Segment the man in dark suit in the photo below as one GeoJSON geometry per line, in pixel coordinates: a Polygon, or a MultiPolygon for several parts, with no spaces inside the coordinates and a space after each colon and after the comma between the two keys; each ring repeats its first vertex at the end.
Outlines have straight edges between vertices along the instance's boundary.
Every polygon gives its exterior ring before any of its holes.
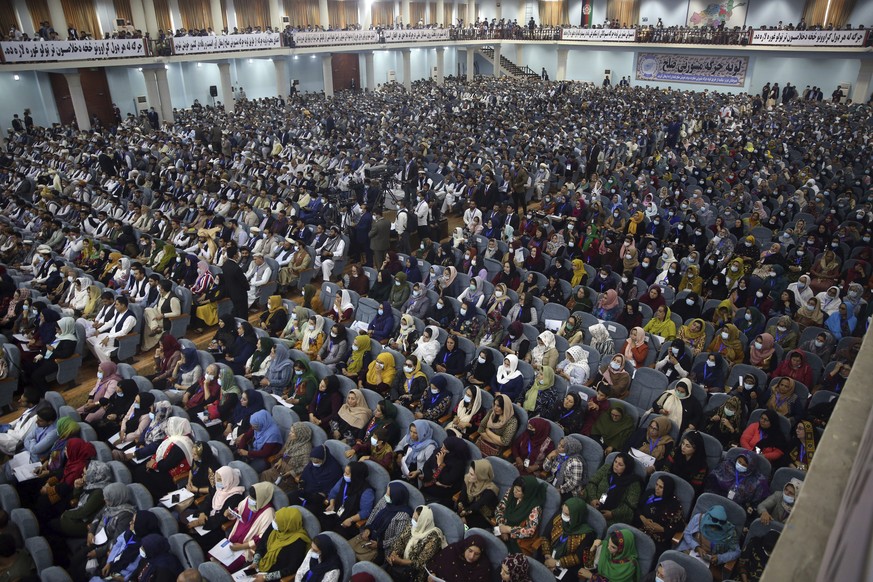
{"type": "Polygon", "coordinates": [[[233,305],[233,313],[235,317],[243,319],[248,319],[248,309],[247,294],[249,287],[249,283],[244,273],[237,262],[240,253],[235,245],[227,248],[227,259],[222,267],[222,276],[225,288],[233,305]]]}
{"type": "Polygon", "coordinates": [[[405,194],[405,198],[408,208],[410,205],[413,197],[417,190],[418,166],[411,152],[406,152],[404,164],[401,174],[401,182],[405,194]]]}
{"type": "Polygon", "coordinates": [[[374,259],[375,268],[379,270],[390,246],[390,223],[383,217],[382,208],[376,208],[373,212],[373,221],[368,235],[374,259]]]}

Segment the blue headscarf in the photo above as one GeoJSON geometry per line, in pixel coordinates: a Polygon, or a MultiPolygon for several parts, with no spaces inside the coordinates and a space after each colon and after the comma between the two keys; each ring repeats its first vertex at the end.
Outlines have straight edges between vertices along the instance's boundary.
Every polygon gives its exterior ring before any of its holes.
{"type": "Polygon", "coordinates": [[[254,430],[253,450],[260,450],[266,445],[270,443],[275,443],[282,444],[283,442],[280,430],[271,416],[267,411],[262,409],[256,412],[250,419],[250,424],[254,430]]]}
{"type": "Polygon", "coordinates": [[[180,367],[180,373],[190,373],[199,363],[199,359],[196,348],[192,347],[183,347],[181,351],[185,362],[180,367]]]}
{"type": "Polygon", "coordinates": [[[438,446],[436,442],[432,437],[433,431],[428,421],[421,419],[413,421],[412,425],[417,429],[418,439],[416,442],[409,442],[409,446],[415,452],[416,456],[430,445],[438,446]]]}

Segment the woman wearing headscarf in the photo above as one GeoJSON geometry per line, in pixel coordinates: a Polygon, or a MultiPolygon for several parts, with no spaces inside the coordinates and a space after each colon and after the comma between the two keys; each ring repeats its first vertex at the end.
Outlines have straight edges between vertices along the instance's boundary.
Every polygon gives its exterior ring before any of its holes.
{"type": "Polygon", "coordinates": [[[223,354],[223,361],[237,374],[242,375],[245,371],[245,365],[257,348],[258,342],[258,338],[253,328],[249,322],[243,321],[237,327],[237,333],[233,340],[233,343],[225,347],[223,354]]]}
{"type": "Polygon", "coordinates": [[[346,401],[340,408],[335,423],[331,423],[332,435],[334,439],[343,441],[352,446],[364,436],[365,430],[373,415],[362,392],[357,389],[352,389],[346,397],[346,401]]]}
{"type": "Polygon", "coordinates": [[[803,420],[796,422],[788,453],[789,467],[805,471],[807,471],[815,453],[816,447],[816,436],[812,422],[807,420],[803,420]]]}
{"type": "Polygon", "coordinates": [[[394,318],[391,306],[387,301],[383,301],[380,305],[375,316],[368,325],[367,332],[373,340],[386,344],[389,340],[394,328],[394,318]]]}
{"type": "Polygon", "coordinates": [[[408,503],[408,490],[404,484],[397,482],[390,482],[384,496],[378,500],[360,533],[351,540],[350,544],[356,555],[358,561],[375,561],[378,555],[384,555],[392,549],[396,541],[406,528],[410,527],[412,511],[408,503]]]}
{"type": "Polygon", "coordinates": [[[587,384],[590,376],[590,370],[588,362],[588,354],[582,347],[578,346],[571,346],[567,349],[565,359],[558,364],[555,374],[564,378],[568,384],[582,386],[587,384]]]}
{"type": "Polygon", "coordinates": [[[343,375],[352,379],[357,382],[363,379],[372,360],[371,347],[371,338],[365,334],[360,334],[354,337],[349,358],[343,371],[343,375]]]}
{"type": "Polygon", "coordinates": [[[705,432],[717,438],[722,444],[724,448],[729,448],[732,446],[738,446],[744,425],[744,408],[740,398],[731,395],[716,411],[707,421],[704,428],[705,432]]]}
{"type": "MultiPolygon", "coordinates": [[[[88,464],[82,477],[75,482],[72,497],[75,502],[73,506],[62,513],[59,518],[51,520],[46,526],[43,534],[48,537],[53,546],[59,546],[57,537],[70,538],[85,538],[88,532],[88,527],[95,515],[105,507],[104,490],[113,480],[112,471],[106,463],[93,459],[88,464]]],[[[66,563],[66,555],[61,563],[66,563]]]]}
{"type": "Polygon", "coordinates": [[[335,323],[331,328],[326,339],[323,343],[318,355],[317,359],[326,366],[333,373],[339,373],[345,366],[349,358],[349,351],[346,330],[341,324],[335,323]]]}
{"type": "Polygon", "coordinates": [[[506,356],[512,356],[525,361],[529,360],[528,351],[530,348],[530,343],[523,331],[523,324],[518,321],[513,321],[510,325],[498,349],[502,353],[506,356]]]}
{"type": "Polygon", "coordinates": [[[763,411],[757,422],[750,422],[740,437],[740,444],[744,449],[759,451],[761,455],[768,459],[771,463],[775,464],[786,455],[788,446],[780,428],[779,415],[771,409],[763,411]]]}
{"type": "Polygon", "coordinates": [[[781,532],[776,530],[769,530],[765,535],[758,537],[753,537],[748,540],[738,560],[736,570],[739,574],[741,580],[758,581],[762,576],[765,568],[772,554],[781,532]]]}
{"type": "Polygon", "coordinates": [[[811,277],[810,286],[811,290],[816,293],[824,291],[838,282],[841,270],[841,261],[831,249],[825,251],[819,259],[813,262],[810,272],[811,277]]]}
{"type": "Polygon", "coordinates": [[[426,567],[432,574],[448,582],[489,582],[491,578],[491,565],[485,552],[487,546],[484,539],[476,534],[444,548],[426,567]]]}
{"type": "Polygon", "coordinates": [[[459,437],[469,439],[477,430],[486,412],[482,404],[482,394],[481,389],[474,385],[469,385],[465,390],[462,398],[455,407],[454,416],[447,426],[447,431],[459,437]]]}
{"type": "Polygon", "coordinates": [[[440,294],[436,301],[427,312],[426,321],[435,324],[447,329],[455,318],[455,312],[453,306],[440,294]]]}
{"type": "Polygon", "coordinates": [[[265,471],[269,464],[269,459],[279,452],[283,444],[281,432],[270,413],[266,410],[259,410],[250,417],[250,429],[241,438],[236,441],[237,455],[243,458],[257,472],[265,471]]]}
{"type": "Polygon", "coordinates": [[[178,488],[177,483],[187,478],[193,459],[193,451],[194,445],[190,437],[192,430],[188,420],[177,417],[173,417],[168,420],[166,430],[166,436],[157,449],[155,453],[147,463],[139,465],[133,470],[135,481],[143,483],[156,499],[178,488]]]}
{"type": "Polygon", "coordinates": [[[769,525],[772,520],[784,524],[790,515],[795,503],[796,498],[804,482],[797,478],[792,478],[786,483],[781,491],[775,491],[769,496],[757,505],[756,511],[760,516],[761,522],[765,525],[769,525]]]}
{"type": "Polygon", "coordinates": [[[834,336],[838,341],[843,338],[851,337],[855,331],[858,321],[853,308],[849,303],[843,302],[839,304],[838,309],[825,320],[825,326],[834,336]]]}
{"type": "Polygon", "coordinates": [[[253,557],[251,566],[258,571],[264,580],[275,580],[294,575],[303,563],[311,546],[311,541],[304,527],[302,513],[295,507],[285,507],[276,511],[272,526],[261,538],[258,543],[253,557]]]}
{"type": "Polygon", "coordinates": [[[672,313],[670,309],[664,305],[655,308],[653,317],[645,324],[644,331],[660,337],[666,340],[671,340],[675,338],[677,333],[676,326],[671,317],[672,313]]]}
{"type": "Polygon", "coordinates": [[[796,307],[802,311],[808,301],[815,297],[815,293],[810,286],[811,280],[809,276],[805,274],[800,276],[796,282],[788,285],[787,290],[792,293],[796,307]]]}
{"type": "Polygon", "coordinates": [[[599,319],[607,321],[612,321],[616,319],[619,314],[621,309],[617,292],[613,289],[609,289],[599,295],[597,303],[592,312],[593,315],[599,319]]]}
{"type": "Polygon", "coordinates": [[[558,398],[558,394],[555,384],[555,374],[550,366],[543,366],[536,374],[533,384],[526,392],[521,400],[522,407],[528,412],[530,416],[544,416],[552,411],[558,398]]]}
{"type": "Polygon", "coordinates": [[[691,321],[681,326],[677,337],[688,345],[691,350],[694,357],[703,351],[706,346],[706,324],[701,318],[696,318],[691,321]]]}
{"type": "Polygon", "coordinates": [[[542,467],[545,480],[557,489],[563,500],[574,497],[581,496],[586,475],[582,455],[582,445],[580,441],[570,437],[563,437],[555,449],[546,456],[542,467]]]}
{"type": "Polygon", "coordinates": [[[383,351],[373,360],[370,363],[366,370],[366,374],[358,382],[359,388],[366,388],[374,391],[384,396],[388,395],[394,383],[395,378],[397,375],[396,363],[392,354],[387,351],[383,351]]]}
{"type": "Polygon", "coordinates": [[[497,368],[495,376],[490,383],[491,392],[495,394],[500,394],[508,396],[511,400],[516,400],[522,395],[524,386],[524,379],[521,372],[518,369],[518,359],[515,355],[509,354],[504,357],[503,365],[497,368]]]}
{"type": "Polygon", "coordinates": [[[488,530],[492,527],[492,521],[498,501],[499,488],[494,482],[494,472],[491,463],[486,459],[472,461],[464,476],[464,483],[456,502],[455,509],[457,513],[467,527],[478,527],[488,530]]]}
{"type": "Polygon", "coordinates": [[[420,489],[426,501],[439,503],[448,507],[452,506],[452,499],[462,489],[463,478],[470,460],[470,454],[466,443],[460,438],[453,436],[447,436],[441,447],[434,452],[424,465],[421,477],[421,485],[420,489]]]}
{"type": "Polygon", "coordinates": [[[481,326],[479,332],[473,341],[477,346],[498,349],[505,335],[505,331],[502,317],[499,311],[493,311],[488,313],[485,324],[481,326]]]}
{"type": "Polygon", "coordinates": [[[418,333],[416,329],[413,315],[405,314],[401,316],[400,325],[396,334],[388,343],[389,347],[404,354],[412,353],[415,348],[418,337],[418,333]]]}
{"type": "Polygon", "coordinates": [[[337,415],[342,405],[342,397],[339,392],[340,384],[339,379],[334,375],[330,375],[322,379],[315,395],[308,406],[309,421],[321,427],[327,431],[330,427],[332,421],[336,421],[337,415]]]}
{"type": "Polygon", "coordinates": [[[119,431],[124,416],[130,408],[139,392],[138,386],[134,380],[129,379],[127,380],[121,380],[117,385],[115,392],[107,397],[104,406],[104,413],[103,417],[91,424],[101,440],[108,440],[119,431]]]}
{"type": "Polygon", "coordinates": [[[654,313],[659,307],[663,306],[666,307],[666,302],[663,296],[661,287],[657,285],[651,285],[648,290],[649,291],[639,299],[640,303],[648,305],[654,313]]]}
{"type": "Polygon", "coordinates": [[[114,362],[101,362],[97,369],[97,382],[92,390],[88,394],[87,402],[75,410],[82,416],[82,418],[85,422],[92,424],[103,417],[106,412],[105,402],[114,394],[119,382],[121,381],[121,377],[118,373],[118,368],[114,362]]]}
{"type": "Polygon", "coordinates": [[[324,323],[324,318],[319,315],[311,315],[303,325],[304,326],[301,338],[294,347],[304,353],[311,360],[316,360],[319,352],[325,340],[325,334],[323,329],[324,323]]]}
{"type": "Polygon", "coordinates": [[[128,580],[133,578],[135,573],[141,569],[142,561],[140,551],[142,542],[148,535],[160,533],[160,522],[156,514],[146,510],[138,510],[134,515],[130,528],[125,530],[116,538],[110,541],[111,547],[106,557],[106,564],[98,574],[102,579],[106,578],[128,580]]]}
{"type": "MultiPolygon", "coordinates": [[[[808,387],[813,386],[813,371],[811,366],[806,360],[806,355],[800,350],[793,350],[785,357],[770,375],[770,378],[786,377],[803,384],[808,387]]],[[[797,416],[798,410],[792,410],[792,414],[785,416],[797,416]]]]}
{"type": "Polygon", "coordinates": [[[452,395],[448,388],[448,383],[445,377],[436,375],[431,379],[427,392],[421,394],[417,409],[414,414],[416,419],[420,419],[429,420],[438,424],[446,423],[451,412],[452,395]]]}
{"type": "Polygon", "coordinates": [[[214,363],[207,366],[203,378],[198,382],[190,386],[183,395],[182,400],[182,407],[186,410],[189,415],[198,415],[206,410],[207,407],[217,402],[220,395],[220,387],[218,383],[218,378],[220,373],[220,369],[218,365],[214,363]]]}
{"type": "Polygon", "coordinates": [[[336,292],[335,298],[329,310],[322,315],[325,317],[329,317],[337,323],[343,325],[350,325],[354,320],[355,305],[352,303],[349,291],[342,289],[336,292]]]}
{"type": "Polygon", "coordinates": [[[433,431],[428,421],[422,420],[415,420],[411,424],[407,435],[397,447],[402,450],[406,445],[402,458],[404,477],[409,481],[415,483],[422,475],[425,464],[439,447],[433,437],[433,431]]]}
{"type": "Polygon", "coordinates": [[[632,519],[638,503],[641,489],[639,480],[635,473],[635,461],[628,453],[618,453],[611,464],[604,464],[591,478],[586,486],[584,494],[582,498],[603,515],[609,525],[613,523],[627,523],[632,519]]]}
{"type": "Polygon", "coordinates": [[[262,313],[259,319],[260,323],[260,328],[268,332],[269,335],[276,336],[283,330],[288,322],[288,310],[284,307],[281,295],[273,295],[268,298],[267,310],[262,313]]]}
{"type": "Polygon", "coordinates": [[[437,354],[432,363],[434,370],[439,373],[444,373],[456,376],[462,375],[464,371],[466,354],[459,346],[459,341],[456,335],[451,334],[447,338],[444,345],[437,354]]]}
{"type": "Polygon", "coordinates": [[[387,270],[382,269],[377,274],[376,280],[372,285],[368,293],[368,297],[380,303],[387,301],[393,288],[393,278],[387,270]]]}
{"type": "Polygon", "coordinates": [[[230,515],[226,509],[237,507],[244,498],[245,490],[240,483],[241,476],[238,469],[225,466],[213,470],[211,478],[215,484],[214,489],[210,489],[211,495],[205,495],[193,509],[187,525],[189,532],[204,551],[208,551],[225,536],[221,527],[229,521],[230,515]],[[201,527],[208,532],[202,535],[195,530],[201,527]]]}
{"type": "Polygon", "coordinates": [[[792,317],[786,315],[779,317],[775,324],[767,327],[767,333],[773,337],[774,343],[778,344],[785,350],[791,350],[796,348],[799,338],[798,334],[794,331],[792,317]]]}
{"type": "Polygon", "coordinates": [[[244,568],[250,560],[260,540],[268,530],[275,516],[275,511],[272,503],[273,487],[271,483],[260,482],[255,484],[248,489],[246,497],[235,508],[236,515],[232,514],[229,508],[226,512],[226,516],[234,523],[227,536],[232,551],[244,551],[242,555],[225,568],[230,572],[234,573],[244,568]]]}
{"type": "Polygon", "coordinates": [[[763,314],[757,308],[746,308],[742,318],[738,313],[733,322],[740,332],[749,340],[764,331],[766,321],[763,314]]]}
{"type": "Polygon", "coordinates": [[[426,564],[436,556],[447,544],[442,531],[436,527],[431,509],[426,506],[419,506],[413,515],[410,529],[405,531],[398,537],[390,551],[386,551],[386,559],[387,569],[393,580],[412,580],[416,582],[425,582],[429,576],[426,564]]]}
{"type": "Polygon", "coordinates": [[[674,447],[671,453],[656,466],[660,470],[667,471],[691,484],[698,496],[703,490],[704,482],[709,472],[704,441],[699,431],[691,430],[683,434],[679,447],[674,447]]]}
{"type": "Polygon", "coordinates": [[[143,539],[140,551],[142,557],[141,564],[142,568],[138,580],[142,582],[162,582],[175,579],[184,570],[178,559],[170,550],[170,543],[162,534],[150,534],[143,539]]]}
{"type": "Polygon", "coordinates": [[[139,440],[147,429],[151,422],[150,415],[153,406],[155,402],[155,396],[150,392],[144,392],[136,395],[133,402],[128,410],[121,419],[119,426],[118,440],[115,445],[120,448],[122,444],[133,443],[139,440]]]}
{"type": "MultiPolygon", "coordinates": [[[[648,426],[646,430],[645,438],[641,444],[633,447],[637,450],[649,456],[654,458],[656,462],[663,460],[672,451],[674,443],[672,436],[669,434],[673,425],[669,418],[665,416],[657,416],[648,420],[648,426]]],[[[648,474],[652,473],[655,469],[654,465],[645,468],[648,474]]]]}
{"type": "Polygon", "coordinates": [[[677,550],[687,553],[694,551],[705,563],[709,563],[711,567],[725,564],[737,559],[740,555],[739,537],[734,524],[730,522],[723,506],[715,505],[705,512],[698,513],[692,516],[686,528],[677,550]]]}
{"type": "Polygon", "coordinates": [[[327,494],[341,477],[343,473],[343,466],[333,457],[325,446],[321,445],[311,448],[309,455],[308,462],[297,480],[297,485],[288,492],[289,498],[293,500],[299,499],[314,510],[319,511],[324,505],[327,494]]]}
{"type": "Polygon", "coordinates": [[[708,347],[708,352],[721,355],[731,365],[742,363],[744,358],[744,352],[742,343],[740,339],[741,331],[733,324],[727,323],[718,331],[708,347]]]}
{"type": "Polygon", "coordinates": [[[308,310],[302,306],[297,306],[292,312],[286,325],[278,337],[282,340],[285,345],[292,348],[296,347],[298,343],[302,342],[303,335],[308,326],[308,310]]]}
{"type": "Polygon", "coordinates": [[[300,476],[309,460],[312,449],[311,439],[312,433],[308,425],[300,423],[294,423],[290,429],[288,436],[274,464],[260,474],[261,480],[269,482],[277,482],[281,488],[286,489],[291,486],[295,486],[300,476]]]}
{"type": "Polygon", "coordinates": [[[586,521],[588,506],[580,499],[576,497],[571,497],[563,503],[560,514],[555,516],[545,533],[541,550],[545,557],[544,562],[547,568],[553,570],[557,568],[570,569],[582,565],[585,554],[596,539],[593,530],[586,521]]]}
{"type": "MultiPolygon", "coordinates": [[[[841,292],[839,287],[835,285],[828,288],[827,290],[819,292],[816,296],[820,303],[820,307],[825,321],[832,315],[837,312],[841,303],[840,294],[841,292]]],[[[46,334],[51,333],[46,329],[46,334]]]]}
{"type": "Polygon", "coordinates": [[[514,305],[510,309],[506,317],[511,323],[527,323],[534,326],[538,325],[538,319],[539,315],[533,304],[533,298],[536,294],[536,286],[532,289],[518,292],[518,302],[514,305]]]}
{"type": "Polygon", "coordinates": [[[601,357],[608,357],[616,352],[614,343],[604,324],[598,323],[591,326],[588,330],[591,336],[589,346],[597,350],[601,357]]]}
{"type": "Polygon", "coordinates": [[[274,342],[271,352],[271,360],[265,376],[260,380],[259,389],[264,390],[271,394],[282,394],[289,385],[294,367],[294,361],[290,359],[290,352],[283,342],[274,342]]]}
{"type": "Polygon", "coordinates": [[[43,523],[47,523],[67,509],[77,486],[77,481],[83,476],[90,461],[96,458],[96,451],[93,445],[78,438],[70,438],[66,439],[62,436],[68,432],[59,427],[58,431],[59,441],[64,443],[59,455],[61,464],[56,470],[52,471],[48,479],[41,488],[34,507],[34,512],[39,520],[43,523]]]}
{"type": "Polygon", "coordinates": [[[368,519],[375,503],[375,493],[368,483],[369,470],[365,462],[353,461],[344,467],[342,476],[331,488],[324,503],[323,513],[318,516],[322,529],[328,531],[335,531],[347,539],[355,537],[359,531],[357,522],[368,519]]]}
{"type": "Polygon", "coordinates": [[[733,501],[745,509],[753,508],[770,494],[767,478],[759,471],[756,453],[748,451],[743,451],[734,459],[725,459],[708,476],[705,487],[705,491],[723,496],[733,501]]]}
{"type": "Polygon", "coordinates": [[[106,483],[102,490],[103,506],[86,525],[86,532],[87,540],[85,546],[75,549],[70,560],[68,571],[73,579],[86,579],[86,565],[89,560],[95,560],[99,563],[104,562],[107,555],[116,539],[121,535],[130,530],[131,521],[136,510],[130,503],[128,488],[124,483],[106,483]],[[107,541],[97,545],[95,539],[101,531],[105,536],[107,541]]]}
{"type": "Polygon", "coordinates": [[[593,310],[593,306],[592,302],[589,298],[585,287],[579,286],[571,295],[566,305],[571,312],[579,311],[589,313],[593,310]]]}
{"type": "Polygon", "coordinates": [[[350,458],[355,455],[364,456],[371,454],[374,446],[373,441],[378,441],[377,432],[385,428],[384,436],[390,448],[400,440],[400,429],[396,420],[398,412],[397,407],[388,399],[380,401],[364,429],[360,438],[351,443],[351,448],[346,452],[346,456],[350,458]]]}
{"type": "Polygon", "coordinates": [[[645,330],[641,327],[635,327],[631,329],[628,339],[619,351],[625,356],[625,360],[632,363],[637,368],[644,367],[649,350],[649,346],[647,340],[645,330]]]}
{"type": "Polygon", "coordinates": [[[218,313],[218,303],[227,298],[228,298],[228,291],[223,273],[216,274],[212,281],[204,287],[202,291],[194,294],[192,305],[192,325],[193,329],[203,331],[201,324],[210,327],[217,325],[219,320],[218,313]]]}
{"type": "Polygon", "coordinates": [[[477,358],[472,361],[467,367],[466,374],[462,379],[469,385],[473,385],[485,389],[494,377],[496,370],[493,352],[489,350],[481,349],[478,354],[477,358]]]}
{"type": "Polygon", "coordinates": [[[511,444],[518,427],[518,418],[516,418],[512,402],[506,394],[497,394],[494,398],[494,403],[478,427],[479,438],[475,441],[483,456],[494,456],[501,455],[511,444]]]}
{"type": "Polygon", "coordinates": [[[801,331],[808,327],[813,326],[819,327],[823,325],[826,316],[821,307],[821,300],[817,297],[811,297],[804,303],[802,308],[797,312],[796,319],[801,331]]]}
{"type": "MultiPolygon", "coordinates": [[[[618,402],[612,403],[606,400],[608,412],[599,415],[590,432],[590,436],[604,447],[605,455],[624,447],[625,441],[630,437],[635,425],[633,418],[626,412],[623,404],[618,402]]],[[[597,394],[601,394],[600,389],[597,394]]]]}
{"type": "Polygon", "coordinates": [[[176,338],[168,333],[164,333],[160,339],[159,344],[155,351],[154,357],[155,363],[155,373],[146,377],[152,382],[153,389],[164,390],[168,388],[173,379],[175,370],[182,357],[182,347],[176,338]]]}
{"type": "Polygon", "coordinates": [[[493,314],[497,314],[504,317],[509,311],[513,303],[508,291],[508,286],[504,283],[497,283],[494,287],[494,291],[492,296],[487,302],[485,306],[486,313],[489,317],[493,314]]]}
{"type": "MultiPolygon", "coordinates": [[[[75,355],[78,339],[76,334],[75,321],[72,317],[64,317],[51,324],[57,328],[54,337],[51,342],[45,343],[41,351],[34,357],[33,364],[30,370],[29,377],[30,385],[28,389],[36,395],[42,396],[49,390],[50,384],[47,376],[55,375],[58,369],[57,361],[75,355]]],[[[26,373],[22,380],[28,378],[26,373]]]]}
{"type": "Polygon", "coordinates": [[[623,355],[616,352],[608,362],[604,362],[597,377],[594,380],[593,384],[596,386],[602,384],[610,386],[612,398],[625,399],[629,393],[630,384],[631,380],[630,375],[625,368],[625,359],[623,355]]]}
{"type": "Polygon", "coordinates": [[[388,303],[395,309],[401,309],[409,298],[411,293],[410,287],[407,283],[407,275],[403,272],[398,272],[394,277],[394,282],[388,296],[388,303]]]}
{"type": "Polygon", "coordinates": [[[558,351],[555,346],[555,337],[553,332],[546,330],[537,336],[537,344],[530,353],[529,360],[536,370],[544,366],[554,369],[558,362],[558,351]]]}
{"type": "Polygon", "coordinates": [[[522,552],[526,555],[532,555],[535,551],[534,544],[542,515],[542,511],[546,496],[546,485],[533,476],[518,477],[499,503],[495,512],[496,529],[500,532],[500,536],[510,552],[522,552]]]}
{"type": "Polygon", "coordinates": [[[426,327],[421,336],[416,342],[416,347],[412,354],[418,358],[420,362],[431,365],[436,357],[441,348],[440,344],[438,340],[439,336],[439,330],[435,325],[426,327]]]}
{"type": "Polygon", "coordinates": [[[575,315],[570,315],[561,325],[557,334],[557,336],[564,338],[570,346],[574,346],[583,342],[584,336],[583,327],[581,321],[575,315]]]}
{"type": "Polygon", "coordinates": [[[655,543],[657,556],[672,546],[673,535],[684,528],[683,508],[675,494],[675,482],[671,476],[663,475],[656,480],[654,488],[646,491],[641,498],[634,524],[650,537],[655,543]]]}
{"type": "Polygon", "coordinates": [[[703,412],[699,401],[692,394],[692,385],[690,380],[683,378],[676,383],[675,387],[664,392],[654,402],[650,411],[663,415],[671,421],[673,425],[679,427],[679,434],[684,433],[689,427],[693,429],[701,426],[703,418],[703,412]]]}

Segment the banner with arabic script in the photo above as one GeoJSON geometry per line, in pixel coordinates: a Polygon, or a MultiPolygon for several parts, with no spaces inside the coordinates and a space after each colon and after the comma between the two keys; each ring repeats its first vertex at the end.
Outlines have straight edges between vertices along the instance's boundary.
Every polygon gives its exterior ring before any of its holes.
{"type": "Polygon", "coordinates": [[[0,46],[5,62],[10,63],[107,59],[147,56],[144,39],[127,39],[122,40],[43,41],[39,42],[1,42],[0,46]]]}
{"type": "Polygon", "coordinates": [[[378,43],[379,40],[377,31],[337,31],[315,32],[297,32],[293,34],[294,43],[297,47],[341,45],[378,43]]]}
{"type": "Polygon", "coordinates": [[[176,37],[172,39],[174,54],[194,54],[218,52],[227,52],[281,48],[280,33],[261,33],[259,34],[245,34],[222,36],[194,36],[176,37]]]}
{"type": "Polygon", "coordinates": [[[573,28],[562,30],[562,40],[569,41],[604,42],[634,42],[636,37],[636,29],[596,29],[573,28]]]}
{"type": "Polygon", "coordinates": [[[728,86],[743,86],[748,68],[748,57],[732,56],[711,56],[653,53],[638,53],[636,65],[636,79],[642,81],[678,82],[728,86]]]}
{"type": "Polygon", "coordinates": [[[450,40],[450,31],[447,29],[420,29],[398,30],[389,29],[383,32],[384,38],[386,43],[410,42],[445,41],[450,40]]]}
{"type": "Polygon", "coordinates": [[[864,30],[822,31],[754,30],[751,37],[751,44],[756,45],[801,46],[830,46],[863,47],[868,31],[864,30]]]}

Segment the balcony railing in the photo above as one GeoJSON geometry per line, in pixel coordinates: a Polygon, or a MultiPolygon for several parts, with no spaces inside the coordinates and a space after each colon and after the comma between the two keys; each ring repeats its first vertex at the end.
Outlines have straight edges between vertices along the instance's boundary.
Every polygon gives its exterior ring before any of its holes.
{"type": "Polygon", "coordinates": [[[623,29],[560,27],[483,27],[450,28],[413,28],[319,31],[292,31],[225,35],[221,36],[189,35],[175,37],[124,39],[58,41],[28,41],[0,42],[0,60],[5,63],[24,63],[119,59],[141,57],[244,52],[272,49],[408,43],[434,43],[505,40],[540,42],[560,41],[580,44],[643,43],[689,45],[811,47],[859,48],[871,46],[873,38],[866,29],[827,31],[823,30],[725,29],[706,27],[633,28],[623,29]]]}

